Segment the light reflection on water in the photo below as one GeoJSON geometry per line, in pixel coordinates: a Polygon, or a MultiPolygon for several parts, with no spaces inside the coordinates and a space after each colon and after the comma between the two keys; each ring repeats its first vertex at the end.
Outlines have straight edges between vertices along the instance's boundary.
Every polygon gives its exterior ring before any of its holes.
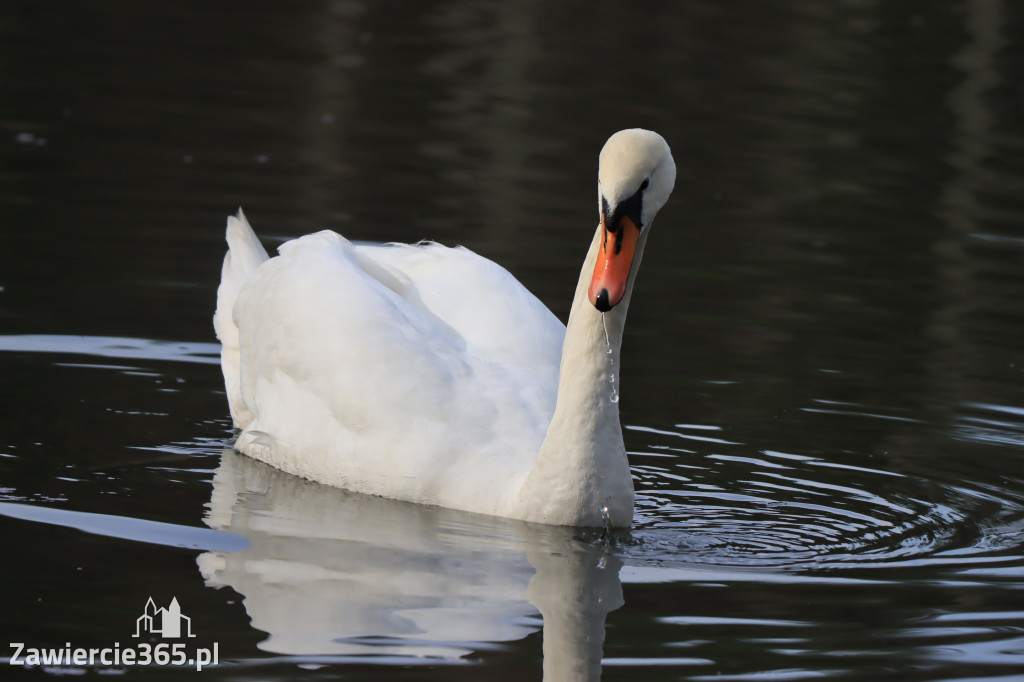
{"type": "MultiPolygon", "coordinates": [[[[207,547],[195,560],[206,586],[240,594],[249,626],[262,634],[258,646],[278,666],[327,667],[372,662],[380,666],[465,663],[481,655],[497,655],[541,631],[545,680],[593,679],[601,672],[657,668],[688,671],[689,679],[710,679],[720,664],[716,641],[735,641],[753,667],[732,677],[844,677],[856,670],[882,670],[911,661],[928,668],[972,663],[994,670],[1021,665],[1019,611],[995,608],[949,610],[940,606],[960,591],[1020,590],[1024,555],[1024,505],[1018,490],[970,480],[947,481],[791,452],[753,449],[719,425],[627,426],[627,443],[644,444],[630,453],[638,494],[635,528],[608,541],[601,533],[539,526],[368,497],[304,481],[227,450],[208,439],[148,448],[155,456],[204,456],[214,470],[209,489],[209,467],[179,468],[154,460],[146,466],[210,491],[203,522],[221,535],[185,526],[0,503],[0,515],[169,547],[207,547]],[[631,619],[630,593],[643,602],[651,589],[662,593],[662,608],[641,610],[643,638],[614,626],[619,611],[631,619]],[[848,622],[862,622],[886,602],[895,608],[884,624],[850,641],[848,622]],[[730,588],[753,592],[756,609],[728,598],[730,588]],[[900,596],[907,590],[920,595],[913,607],[900,596]],[[856,668],[834,662],[857,655],[856,668]]],[[[77,368],[134,378],[177,373],[186,365],[209,366],[215,344],[152,342],[136,338],[36,337],[56,372],[77,368]],[[87,362],[90,357],[131,360],[146,372],[87,362]]],[[[971,404],[963,406],[965,424],[978,412],[1016,417],[1020,408],[971,404]]],[[[25,337],[0,337],[1,359],[29,351],[25,337]]],[[[266,671],[266,659],[237,653],[235,670],[266,671]]],[[[862,417],[888,410],[850,405],[862,417]]],[[[169,420],[170,414],[149,412],[151,419],[169,420]]],[[[1009,421],[1007,436],[1021,425],[1009,421]]]]}
{"type": "MultiPolygon", "coordinates": [[[[873,566],[891,570],[902,566],[955,565],[969,561],[964,557],[1004,551],[1015,552],[997,561],[1020,562],[1021,543],[1013,531],[1024,522],[1024,500],[1019,492],[967,481],[942,481],[863,466],[827,462],[821,458],[766,450],[750,455],[718,454],[729,449],[681,454],[687,468],[681,472],[675,457],[666,460],[662,454],[673,441],[665,436],[693,437],[685,432],[657,431],[663,441],[651,443],[653,458],[634,451],[633,466],[639,494],[636,537],[641,549],[650,543],[653,552],[687,557],[687,561],[717,565],[774,566],[796,569],[844,569],[873,566]]],[[[698,436],[708,447],[739,446],[743,444],[698,436]]],[[[648,435],[653,429],[631,427],[648,435]]]]}
{"type": "Polygon", "coordinates": [[[160,4],[113,1],[99,5],[5,4],[0,14],[0,371],[0,498],[12,504],[0,518],[7,551],[4,634],[103,646],[126,636],[141,604],[158,589],[177,596],[203,634],[218,639],[232,679],[359,674],[371,679],[539,678],[541,665],[607,679],[787,679],[930,680],[1015,679],[1024,665],[1019,596],[1024,585],[1024,357],[1024,269],[1020,8],[1003,0],[919,3],[709,2],[630,4],[485,3],[459,0],[394,7],[366,2],[160,4]],[[626,537],[558,532],[350,496],[297,481],[221,453],[231,436],[210,321],[222,252],[223,220],[240,204],[275,243],[324,226],[366,241],[434,239],[466,245],[504,265],[563,316],[595,216],[593,183],[598,145],[614,130],[636,124],[655,128],[673,144],[680,184],[656,226],[630,314],[618,385],[638,497],[636,528],[626,537]],[[205,524],[244,531],[253,545],[236,553],[199,544],[205,524]]]}

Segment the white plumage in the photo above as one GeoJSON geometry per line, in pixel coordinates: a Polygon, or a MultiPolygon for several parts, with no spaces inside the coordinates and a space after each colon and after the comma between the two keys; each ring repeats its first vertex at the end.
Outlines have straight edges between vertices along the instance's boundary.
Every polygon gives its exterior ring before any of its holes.
{"type": "Polygon", "coordinates": [[[438,245],[356,245],[328,230],[282,244],[278,256],[269,259],[242,213],[228,219],[228,242],[214,323],[222,348],[222,365],[232,417],[241,432],[235,448],[291,473],[339,487],[404,500],[561,525],[631,524],[633,491],[618,419],[618,405],[609,399],[609,373],[617,374],[619,345],[630,290],[651,219],[671,191],[676,170],[664,139],[650,131],[630,130],[613,135],[602,152],[599,179],[602,217],[578,284],[568,329],[506,270],[469,250],[438,245]],[[608,242],[605,226],[620,205],[638,208],[634,220],[643,223],[632,263],[626,263],[629,285],[623,300],[602,316],[588,296],[593,274],[608,242]],[[605,325],[612,353],[606,353],[605,325]]]}

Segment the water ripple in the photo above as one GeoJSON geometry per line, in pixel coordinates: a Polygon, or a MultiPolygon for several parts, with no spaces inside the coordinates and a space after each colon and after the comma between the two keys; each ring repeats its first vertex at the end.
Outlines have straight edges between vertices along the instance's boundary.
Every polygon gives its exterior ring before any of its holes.
{"type": "Polygon", "coordinates": [[[829,461],[819,456],[756,449],[723,437],[688,452],[672,452],[673,462],[665,459],[666,446],[680,438],[691,439],[690,429],[706,434],[708,427],[678,426],[679,431],[645,427],[626,427],[653,441],[644,451],[631,452],[637,492],[637,521],[633,546],[627,550],[634,560],[663,562],[684,560],[697,565],[831,569],[938,565],[958,568],[980,562],[995,571],[1003,561],[1018,561],[1023,550],[1020,530],[1024,525],[1024,501],[1018,493],[988,483],[931,479],[876,467],[844,455],[845,462],[829,461]]]}

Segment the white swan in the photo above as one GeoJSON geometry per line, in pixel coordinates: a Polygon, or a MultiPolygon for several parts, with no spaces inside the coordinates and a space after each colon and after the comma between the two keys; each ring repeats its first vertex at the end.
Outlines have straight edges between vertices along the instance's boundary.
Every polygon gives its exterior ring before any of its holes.
{"type": "Polygon", "coordinates": [[[622,331],[633,284],[653,219],[674,187],[675,166],[667,143],[655,132],[632,128],[612,135],[601,151],[598,183],[600,221],[585,259],[566,328],[505,269],[463,248],[447,248],[436,244],[359,246],[328,230],[282,244],[277,257],[269,258],[241,213],[228,219],[226,253],[213,325],[222,344],[222,365],[231,414],[240,433],[235,449],[291,473],[338,487],[391,498],[556,525],[629,527],[633,512],[633,486],[622,437],[616,396],[622,331]]]}

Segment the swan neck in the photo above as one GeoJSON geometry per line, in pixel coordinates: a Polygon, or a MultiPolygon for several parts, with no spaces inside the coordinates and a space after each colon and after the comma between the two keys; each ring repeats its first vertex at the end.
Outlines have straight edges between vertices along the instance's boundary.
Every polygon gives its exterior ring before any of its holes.
{"type": "Polygon", "coordinates": [[[590,303],[588,292],[603,235],[599,225],[580,274],[569,316],[561,360],[556,415],[561,410],[597,409],[614,423],[615,430],[619,432],[618,413],[618,401],[620,357],[625,322],[636,274],[642,255],[646,233],[638,241],[625,292],[619,304],[603,314],[590,303]]]}
{"type": "Polygon", "coordinates": [[[614,527],[628,527],[632,522],[633,488],[620,425],[618,397],[621,341],[634,277],[643,245],[638,244],[625,294],[618,305],[602,315],[589,301],[588,290],[602,238],[599,226],[583,266],[570,312],[562,354],[555,411],[540,452],[523,488],[523,496],[537,506],[537,520],[564,525],[603,526],[606,516],[614,527]]]}
{"type": "Polygon", "coordinates": [[[585,405],[575,405],[576,401],[584,401],[587,407],[597,405],[602,413],[612,417],[618,428],[618,372],[625,317],[629,301],[629,286],[620,304],[603,314],[590,303],[588,292],[591,275],[599,246],[600,234],[598,234],[585,261],[570,310],[560,367],[557,412],[559,408],[568,409],[573,406],[582,409],[585,405]]]}

